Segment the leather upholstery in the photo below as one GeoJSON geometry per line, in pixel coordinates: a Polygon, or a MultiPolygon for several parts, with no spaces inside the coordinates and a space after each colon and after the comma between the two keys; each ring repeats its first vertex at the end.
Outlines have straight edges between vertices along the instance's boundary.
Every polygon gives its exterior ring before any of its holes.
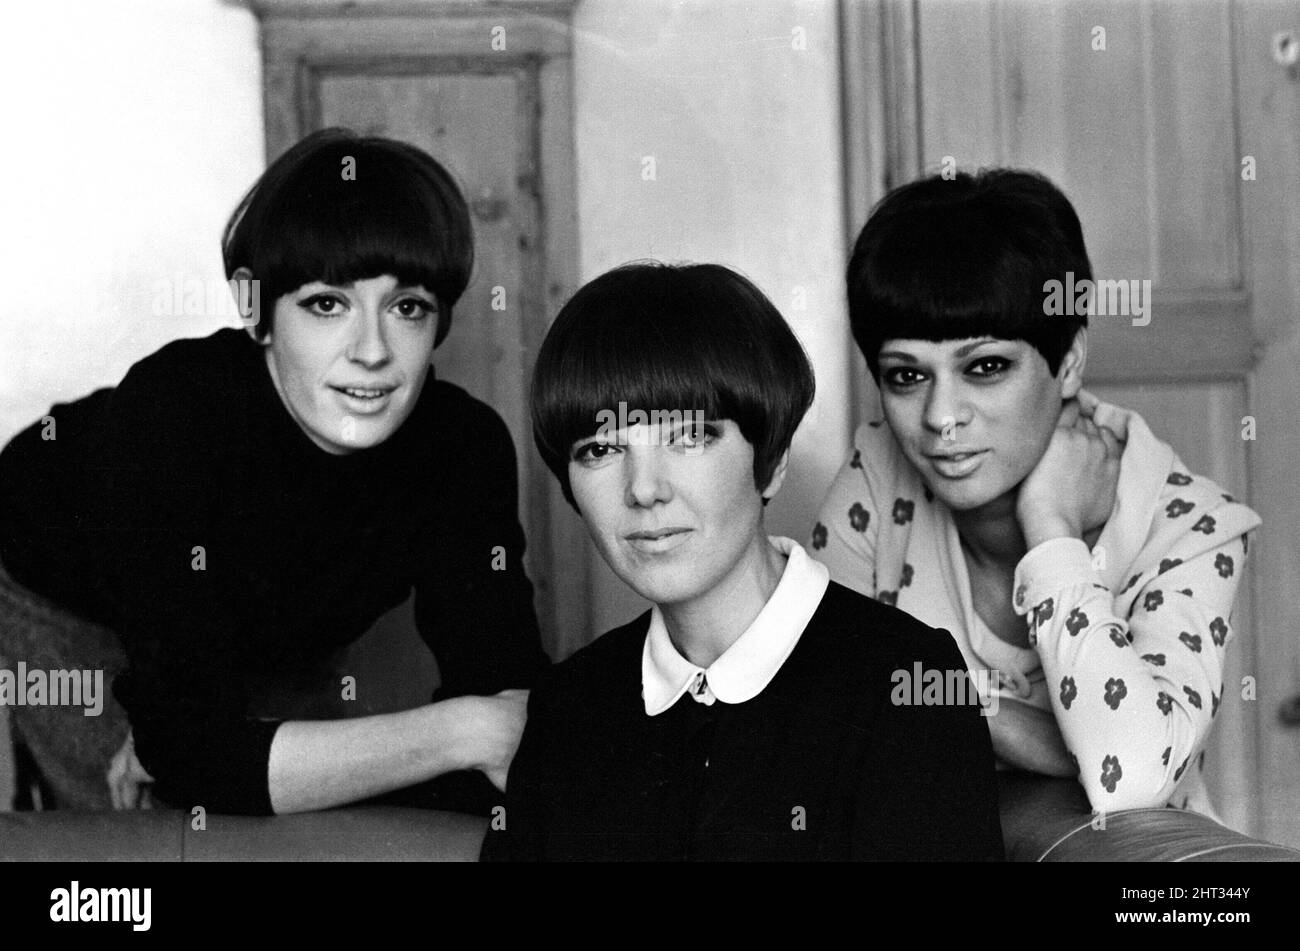
{"type": "Polygon", "coordinates": [[[1198,813],[1170,808],[1126,809],[1100,817],[1094,817],[1081,787],[1071,780],[1047,778],[1021,773],[1000,774],[1001,811],[1008,861],[1300,861],[1300,851],[1256,840],[1229,829],[1198,813]]]}
{"type": "MultiPolygon", "coordinates": [[[[0,860],[147,860],[151,861],[292,860],[302,861],[357,860],[475,861],[488,820],[465,815],[387,806],[361,806],[312,814],[263,818],[207,815],[205,831],[192,829],[192,817],[181,811],[0,813],[0,860]]],[[[1095,827],[1082,790],[1075,782],[1010,773],[1002,778],[1002,813],[1008,860],[1022,861],[1300,861],[1300,851],[1250,839],[1197,814],[1175,809],[1133,809],[1108,815],[1104,829],[1095,827]]]]}
{"type": "Polygon", "coordinates": [[[363,806],[317,813],[272,817],[205,815],[203,830],[195,830],[191,814],[171,809],[122,812],[54,812],[0,813],[0,860],[201,862],[206,861],[476,861],[488,820],[460,814],[386,806],[363,806]]]}

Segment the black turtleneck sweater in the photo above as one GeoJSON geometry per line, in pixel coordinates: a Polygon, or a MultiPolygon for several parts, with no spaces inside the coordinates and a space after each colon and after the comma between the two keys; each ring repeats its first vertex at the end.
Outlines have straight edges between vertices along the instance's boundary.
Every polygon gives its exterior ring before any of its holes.
{"type": "Polygon", "coordinates": [[[262,350],[244,331],[227,329],[205,338],[176,341],[136,364],[117,388],[54,409],[57,439],[41,440],[41,423],[15,437],[0,459],[0,559],[15,579],[119,630],[130,664],[113,689],[130,716],[140,763],[156,778],[156,795],[177,805],[199,804],[215,812],[269,813],[267,770],[270,746],[288,697],[342,691],[332,664],[381,614],[405,600],[414,587],[417,627],[438,661],[442,681],[434,699],[530,686],[548,661],[540,646],[530,583],[522,568],[524,537],[518,521],[516,461],[508,430],[493,411],[458,388],[430,377],[403,427],[381,445],[345,455],[331,455],[312,443],[285,409],[266,368],[262,350]],[[505,571],[493,567],[496,548],[504,549],[505,571]]]}

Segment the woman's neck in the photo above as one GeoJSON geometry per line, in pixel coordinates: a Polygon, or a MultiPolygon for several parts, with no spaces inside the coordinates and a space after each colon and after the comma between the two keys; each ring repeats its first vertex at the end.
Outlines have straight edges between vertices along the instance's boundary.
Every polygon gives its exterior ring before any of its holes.
{"type": "MultiPolygon", "coordinates": [[[[983,568],[1014,568],[1029,549],[1016,514],[1016,491],[1014,490],[976,509],[952,512],[963,548],[976,565],[983,568]]],[[[1099,526],[1083,534],[1083,541],[1091,548],[1096,542],[1104,526],[1099,526]]]]}
{"type": "Polygon", "coordinates": [[[722,581],[708,592],[688,602],[659,605],[670,639],[681,654],[698,667],[707,668],[741,636],[762,610],[776,589],[785,568],[786,558],[768,541],[761,528],[742,559],[722,581]]]}
{"type": "Polygon", "coordinates": [[[1016,514],[1016,492],[1012,491],[975,509],[952,513],[963,547],[971,558],[982,567],[1014,567],[1027,551],[1027,545],[1016,514]]]}

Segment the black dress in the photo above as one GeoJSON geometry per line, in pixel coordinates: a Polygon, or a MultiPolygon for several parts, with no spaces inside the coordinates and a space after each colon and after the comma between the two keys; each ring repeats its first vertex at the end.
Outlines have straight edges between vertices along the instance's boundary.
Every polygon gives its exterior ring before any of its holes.
{"type": "MultiPolygon", "coordinates": [[[[202,339],[176,341],[136,364],[117,388],[53,410],[58,438],[43,441],[40,422],[20,435],[0,455],[0,558],[14,579],[120,631],[130,664],[113,689],[130,716],[139,761],[156,778],[155,795],[176,805],[200,804],[214,812],[270,813],[267,773],[277,695],[340,685],[322,678],[345,647],[415,590],[416,624],[440,665],[441,683],[434,699],[528,687],[549,662],[540,646],[531,585],[521,566],[525,539],[518,521],[516,459],[508,431],[494,411],[453,385],[430,378],[406,422],[384,444],[335,456],[315,446],[288,413],[273,386],[260,346],[241,330],[227,329],[202,339]]],[[[477,773],[471,783],[484,806],[491,787],[477,773]]]]}
{"type": "Polygon", "coordinates": [[[832,583],[794,649],[770,683],[749,702],[704,706],[685,693],[667,712],[647,717],[641,696],[641,657],[650,614],[608,633],[549,672],[530,696],[527,727],[509,774],[503,813],[497,813],[482,850],[484,860],[1001,860],[1003,851],[991,739],[978,706],[895,706],[891,701],[894,671],[967,669],[952,638],[899,611],[832,583]]]}

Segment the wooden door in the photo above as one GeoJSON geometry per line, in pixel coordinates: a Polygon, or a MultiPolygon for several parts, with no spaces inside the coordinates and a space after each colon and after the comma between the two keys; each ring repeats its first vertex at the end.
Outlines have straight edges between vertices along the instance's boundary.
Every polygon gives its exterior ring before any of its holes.
{"type": "MultiPolygon", "coordinates": [[[[538,313],[538,204],[536,192],[535,110],[536,78],[525,68],[485,73],[464,72],[464,65],[452,63],[440,74],[425,70],[405,75],[321,73],[316,88],[318,107],[313,126],[343,126],[365,134],[382,135],[408,141],[433,155],[452,173],[471,205],[475,238],[475,267],[470,285],[454,310],[451,333],[434,354],[435,372],[495,408],[507,422],[517,451],[523,450],[525,482],[529,473],[531,434],[525,390],[531,369],[531,352],[525,341],[524,320],[538,313]]],[[[527,526],[532,501],[526,492],[520,499],[520,518],[527,526]]]]}
{"type": "MultiPolygon", "coordinates": [[[[1091,321],[1088,385],[1104,399],[1138,410],[1193,470],[1207,475],[1257,509],[1265,521],[1233,616],[1238,635],[1229,662],[1223,703],[1206,763],[1207,782],[1229,825],[1273,839],[1300,845],[1300,732],[1281,733],[1276,710],[1300,685],[1300,609],[1281,592],[1296,589],[1294,565],[1296,453],[1293,423],[1297,396],[1277,368],[1262,372],[1266,342],[1294,347],[1298,272],[1276,267],[1275,251],[1296,252],[1298,110],[1296,77],[1267,62],[1272,33],[1299,19],[1296,5],[1207,0],[1109,2],[1105,0],[924,0],[897,2],[846,3],[845,77],[851,231],[860,228],[870,205],[891,186],[952,162],[965,172],[997,164],[1043,171],[1067,193],[1079,211],[1097,279],[1150,279],[1154,298],[1149,325],[1099,315],[1091,321]],[[1271,435],[1243,440],[1244,420],[1275,408],[1280,417],[1271,435]],[[1269,184],[1243,179],[1244,155],[1268,167],[1269,184]]],[[[869,383],[858,404],[870,406],[869,383]]]]}

